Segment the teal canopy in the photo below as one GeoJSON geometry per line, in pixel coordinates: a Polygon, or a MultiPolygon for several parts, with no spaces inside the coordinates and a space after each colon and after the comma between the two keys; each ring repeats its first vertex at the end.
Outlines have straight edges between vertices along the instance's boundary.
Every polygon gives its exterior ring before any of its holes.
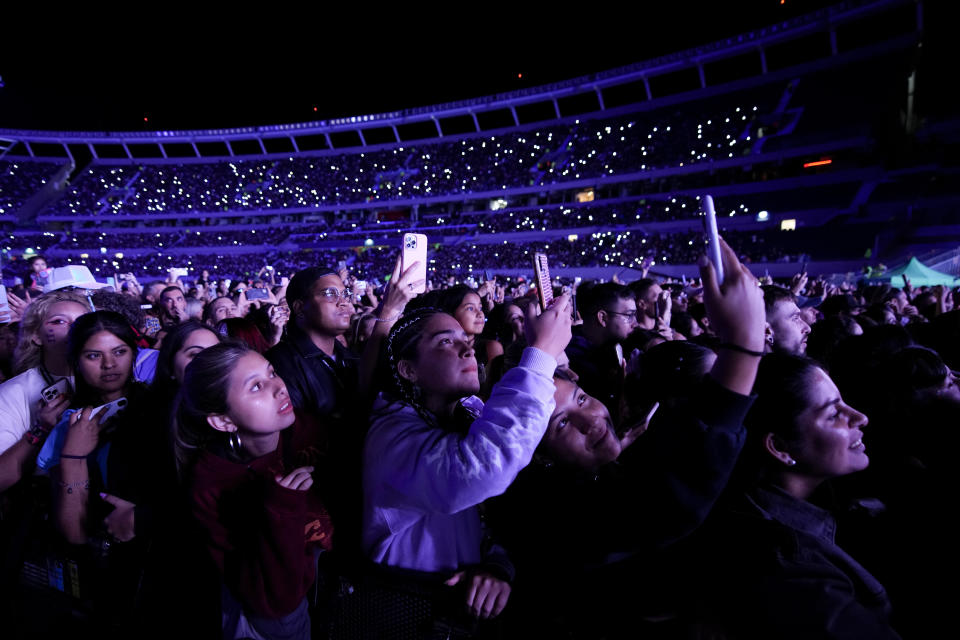
{"type": "Polygon", "coordinates": [[[893,287],[902,287],[904,283],[902,276],[906,275],[913,287],[943,285],[952,286],[957,283],[957,278],[951,275],[937,271],[922,263],[914,256],[905,266],[882,274],[877,276],[877,280],[888,280],[893,287]]]}

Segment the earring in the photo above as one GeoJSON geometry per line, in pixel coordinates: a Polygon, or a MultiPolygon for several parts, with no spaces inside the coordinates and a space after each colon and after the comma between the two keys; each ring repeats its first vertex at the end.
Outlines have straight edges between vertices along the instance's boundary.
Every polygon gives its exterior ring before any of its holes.
{"type": "Polygon", "coordinates": [[[788,466],[792,466],[791,467],[796,465],[796,460],[793,459],[789,457],[784,461],[788,466]]]}
{"type": "Polygon", "coordinates": [[[414,384],[412,386],[411,392],[413,399],[419,401],[422,395],[422,390],[418,385],[414,384]]]}
{"type": "Polygon", "coordinates": [[[234,430],[231,434],[228,439],[228,445],[231,451],[234,455],[239,457],[242,450],[242,444],[241,439],[238,432],[234,430]]]}

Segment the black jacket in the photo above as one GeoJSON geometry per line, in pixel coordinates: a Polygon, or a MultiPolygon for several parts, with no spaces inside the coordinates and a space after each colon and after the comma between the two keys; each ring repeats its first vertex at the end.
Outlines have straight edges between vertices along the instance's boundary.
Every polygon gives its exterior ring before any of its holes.
{"type": "Polygon", "coordinates": [[[515,563],[518,575],[512,600],[512,624],[521,628],[518,637],[534,631],[525,625],[534,619],[546,635],[568,632],[575,636],[594,637],[629,630],[627,638],[642,634],[636,624],[643,615],[651,615],[663,604],[652,601],[644,592],[664,590],[665,585],[654,576],[662,575],[663,565],[669,563],[663,549],[693,532],[706,518],[727,483],[746,436],[742,421],[754,398],[732,393],[708,377],[694,395],[697,401],[681,409],[657,413],[648,431],[615,462],[593,473],[556,465],[544,466],[535,462],[521,472],[506,494],[489,505],[489,516],[495,532],[515,563]]]}
{"type": "Polygon", "coordinates": [[[265,354],[277,373],[285,382],[294,407],[321,418],[330,416],[341,417],[350,401],[354,399],[358,384],[358,358],[337,341],[332,358],[317,347],[305,332],[292,323],[287,326],[287,333],[280,342],[265,354]]]}

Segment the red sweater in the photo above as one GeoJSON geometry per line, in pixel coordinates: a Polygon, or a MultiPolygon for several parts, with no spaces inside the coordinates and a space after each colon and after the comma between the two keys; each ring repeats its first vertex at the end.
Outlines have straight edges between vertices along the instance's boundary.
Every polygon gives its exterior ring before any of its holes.
{"type": "Polygon", "coordinates": [[[190,492],[193,513],[206,534],[206,543],[226,585],[248,610],[260,616],[278,618],[291,613],[302,601],[316,577],[315,548],[329,549],[333,530],[332,523],[320,495],[321,489],[317,481],[307,492],[282,488],[275,480],[275,475],[288,473],[301,466],[314,465],[319,471],[326,448],[323,430],[309,416],[298,413],[291,437],[283,437],[276,451],[246,463],[237,463],[208,451],[202,452],[194,468],[190,492]],[[292,451],[285,466],[283,447],[287,441],[292,451]]]}

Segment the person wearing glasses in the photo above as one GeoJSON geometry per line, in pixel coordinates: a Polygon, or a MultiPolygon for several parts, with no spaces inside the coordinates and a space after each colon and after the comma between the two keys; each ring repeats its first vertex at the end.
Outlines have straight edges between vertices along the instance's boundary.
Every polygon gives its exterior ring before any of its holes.
{"type": "Polygon", "coordinates": [[[267,351],[266,356],[286,384],[294,407],[314,414],[319,417],[340,417],[347,401],[357,389],[359,361],[340,339],[349,329],[354,310],[351,293],[335,271],[321,267],[311,267],[295,273],[288,286],[286,296],[291,313],[285,334],[278,344],[267,351]]]}
{"type": "Polygon", "coordinates": [[[581,286],[578,292],[578,302],[584,323],[574,329],[574,336],[566,350],[571,369],[577,374],[581,388],[604,404],[618,425],[625,366],[621,344],[637,326],[637,308],[634,296],[625,286],[611,282],[588,287],[581,286]]]}
{"type": "Polygon", "coordinates": [[[294,408],[318,419],[329,440],[330,477],[337,478],[336,486],[327,493],[327,505],[337,524],[336,544],[339,556],[347,561],[360,555],[360,508],[363,504],[359,463],[369,408],[372,404],[371,384],[381,344],[424,280],[415,280],[415,263],[402,272],[399,255],[376,314],[375,327],[359,357],[347,347],[343,336],[349,331],[354,310],[352,291],[345,287],[341,274],[323,267],[310,267],[295,273],[285,292],[291,315],[281,340],[264,354],[284,383],[294,408]]]}

